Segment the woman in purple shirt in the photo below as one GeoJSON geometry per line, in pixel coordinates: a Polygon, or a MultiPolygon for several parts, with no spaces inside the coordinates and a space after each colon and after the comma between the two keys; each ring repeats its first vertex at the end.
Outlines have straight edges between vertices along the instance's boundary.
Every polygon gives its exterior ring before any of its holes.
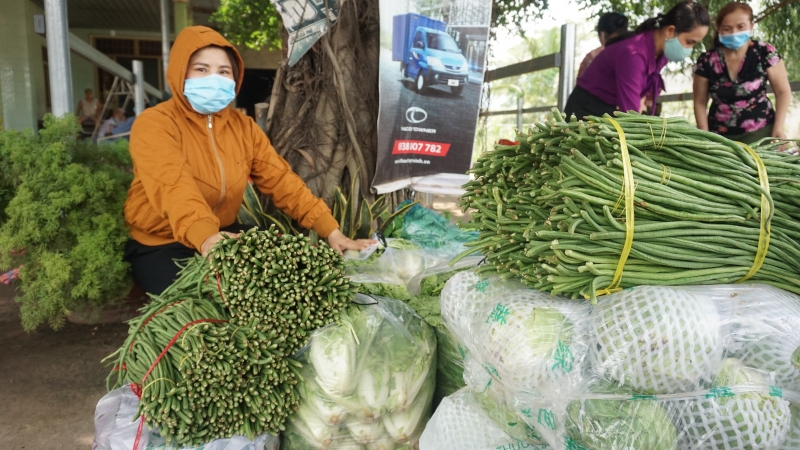
{"type": "Polygon", "coordinates": [[[580,118],[591,115],[598,116],[618,110],[642,112],[642,98],[650,95],[654,102],[663,88],[663,80],[659,74],[668,61],[680,62],[690,56],[693,47],[702,41],[709,29],[710,17],[704,5],[691,1],[682,1],[668,11],[644,22],[633,33],[627,33],[607,43],[606,49],[599,54],[583,75],[578,78],[577,85],[568,100],[565,110],[568,116],[574,115],[580,118]]]}

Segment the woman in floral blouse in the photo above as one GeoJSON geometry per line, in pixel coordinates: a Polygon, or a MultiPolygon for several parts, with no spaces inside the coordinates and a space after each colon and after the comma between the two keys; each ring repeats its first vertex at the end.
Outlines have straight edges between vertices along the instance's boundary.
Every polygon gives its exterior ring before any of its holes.
{"type": "Polygon", "coordinates": [[[791,98],[791,90],[784,62],[773,45],[752,39],[753,13],[749,5],[738,2],[731,2],[721,9],[716,19],[715,48],[700,56],[694,69],[694,106],[697,125],[700,129],[709,130],[734,140],[751,143],[767,137],[785,138],[784,124],[791,98]],[[767,96],[767,80],[772,85],[776,99],[775,109],[767,96]],[[712,101],[710,110],[706,109],[710,97],[712,101]]]}

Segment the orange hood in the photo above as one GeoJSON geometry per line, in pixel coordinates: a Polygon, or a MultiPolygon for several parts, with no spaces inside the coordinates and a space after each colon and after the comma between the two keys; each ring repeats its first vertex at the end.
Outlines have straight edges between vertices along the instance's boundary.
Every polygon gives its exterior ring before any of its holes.
{"type": "Polygon", "coordinates": [[[198,50],[212,45],[232,49],[237,59],[231,63],[238,65],[238,78],[236,82],[236,92],[239,92],[244,75],[244,63],[237,49],[219,33],[208,27],[202,26],[191,26],[181,31],[177,37],[170,52],[170,58],[167,73],[167,79],[170,90],[180,106],[188,112],[197,114],[183,94],[185,80],[189,62],[192,55],[198,50]]]}

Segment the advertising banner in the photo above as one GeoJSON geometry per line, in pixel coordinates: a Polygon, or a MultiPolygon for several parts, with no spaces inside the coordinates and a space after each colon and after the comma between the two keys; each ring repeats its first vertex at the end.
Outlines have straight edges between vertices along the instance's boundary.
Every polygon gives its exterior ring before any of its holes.
{"type": "Polygon", "coordinates": [[[288,42],[289,65],[293,66],[328,30],[328,23],[332,24],[336,21],[339,9],[339,0],[271,0],[281,16],[283,24],[289,33],[288,42]]]}
{"type": "Polygon", "coordinates": [[[466,181],[465,173],[470,167],[478,117],[491,12],[492,0],[380,0],[381,20],[380,83],[380,109],[378,123],[378,161],[373,187],[379,194],[410,187],[420,192],[445,193],[455,190],[466,181]]]}

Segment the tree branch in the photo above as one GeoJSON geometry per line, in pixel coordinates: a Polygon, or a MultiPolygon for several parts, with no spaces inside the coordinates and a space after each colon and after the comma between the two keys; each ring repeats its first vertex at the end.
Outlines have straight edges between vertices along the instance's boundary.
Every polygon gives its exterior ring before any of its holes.
{"type": "Polygon", "coordinates": [[[758,23],[763,20],[779,11],[783,7],[796,3],[800,0],[784,0],[781,2],[776,4],[769,7],[764,11],[756,18],[754,19],[754,23],[758,23]]]}
{"type": "Polygon", "coordinates": [[[358,142],[355,130],[355,121],[348,105],[346,93],[343,82],[343,73],[334,52],[330,45],[329,40],[330,30],[321,39],[323,48],[330,59],[334,72],[333,83],[337,89],[339,96],[347,130],[349,136],[352,144],[352,148],[359,166],[359,177],[362,183],[362,193],[366,196],[365,190],[368,183],[366,179],[366,163],[360,146],[358,142]]]}

